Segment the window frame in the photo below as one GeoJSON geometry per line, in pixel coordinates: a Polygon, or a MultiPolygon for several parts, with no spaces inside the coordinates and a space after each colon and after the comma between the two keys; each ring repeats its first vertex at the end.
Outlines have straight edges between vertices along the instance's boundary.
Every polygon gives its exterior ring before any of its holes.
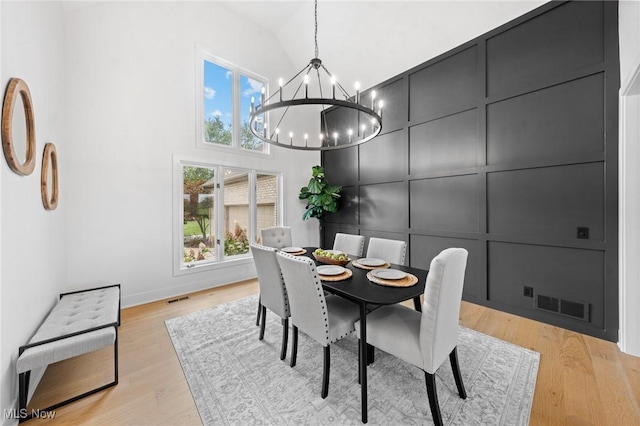
{"type": "Polygon", "coordinates": [[[276,177],[277,181],[276,208],[276,226],[282,226],[284,219],[283,209],[284,201],[284,173],[261,169],[248,168],[189,157],[173,155],[173,240],[173,272],[174,276],[182,275],[219,269],[253,262],[251,252],[231,257],[224,257],[224,239],[217,236],[224,234],[224,197],[219,195],[224,192],[224,169],[231,169],[247,172],[248,177],[249,201],[249,220],[248,238],[251,243],[257,241],[257,175],[271,175],[276,177]],[[215,169],[214,177],[216,185],[214,192],[215,224],[215,232],[216,238],[214,250],[215,254],[214,259],[184,264],[184,235],[183,166],[189,166],[215,169]]]}
{"type": "MultiPolygon", "coordinates": [[[[265,93],[269,94],[269,82],[268,78],[224,59],[200,45],[197,45],[196,66],[197,71],[196,88],[196,147],[200,148],[217,150],[232,151],[265,157],[264,156],[272,156],[270,144],[263,142],[263,150],[261,151],[246,149],[241,146],[241,98],[240,75],[262,82],[265,88],[265,93]],[[204,89],[204,60],[225,68],[232,72],[232,141],[231,145],[226,145],[207,142],[204,139],[204,101],[203,97],[204,89]]],[[[259,103],[260,94],[256,95],[256,104],[259,103]]],[[[269,114],[265,119],[269,126],[269,114]]]]}

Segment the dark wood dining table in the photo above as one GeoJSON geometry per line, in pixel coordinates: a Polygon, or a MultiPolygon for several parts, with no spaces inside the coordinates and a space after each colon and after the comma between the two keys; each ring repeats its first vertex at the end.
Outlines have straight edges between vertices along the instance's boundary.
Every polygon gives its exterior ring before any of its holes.
{"type": "MultiPolygon", "coordinates": [[[[390,305],[412,299],[416,310],[421,310],[420,296],[423,294],[428,270],[393,264],[389,267],[417,276],[418,281],[415,285],[408,287],[393,287],[380,285],[370,281],[367,277],[368,270],[362,269],[352,265],[352,260],[358,260],[358,256],[349,255],[350,262],[344,266],[352,272],[351,277],[341,281],[322,281],[323,287],[327,292],[343,297],[357,304],[360,310],[360,378],[361,382],[362,422],[366,424],[368,420],[367,397],[367,366],[368,362],[366,328],[366,321],[367,307],[375,305],[390,305]]],[[[317,247],[303,247],[307,251],[304,255],[319,263],[313,256],[313,252],[317,247]]]]}

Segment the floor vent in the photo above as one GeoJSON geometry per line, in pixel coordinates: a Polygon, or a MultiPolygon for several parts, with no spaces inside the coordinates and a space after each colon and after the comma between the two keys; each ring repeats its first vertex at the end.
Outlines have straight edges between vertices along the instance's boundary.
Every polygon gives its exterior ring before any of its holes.
{"type": "Polygon", "coordinates": [[[566,300],[538,294],[534,297],[535,309],[542,310],[585,321],[589,321],[589,304],[580,302],[566,300]]]}
{"type": "Polygon", "coordinates": [[[189,298],[188,296],[178,298],[169,300],[165,303],[170,304],[186,300],[190,299],[189,298]]]}

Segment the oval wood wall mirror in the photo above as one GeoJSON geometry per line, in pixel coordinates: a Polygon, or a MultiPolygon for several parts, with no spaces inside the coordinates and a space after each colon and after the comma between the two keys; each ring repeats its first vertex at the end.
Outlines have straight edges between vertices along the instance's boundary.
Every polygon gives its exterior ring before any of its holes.
{"type": "Polygon", "coordinates": [[[1,129],[3,150],[7,162],[11,170],[21,175],[28,175],[33,172],[35,165],[35,131],[33,106],[29,88],[23,80],[16,78],[12,78],[7,87],[3,103],[1,129]],[[22,132],[22,126],[13,127],[19,123],[24,123],[26,134],[22,132]],[[16,108],[16,104],[22,105],[22,108],[16,108]]]}
{"type": "Polygon", "coordinates": [[[58,181],[58,174],[57,153],[55,145],[52,143],[47,143],[45,146],[42,160],[41,179],[41,193],[43,204],[46,210],[53,210],[57,207],[59,186],[58,181]]]}

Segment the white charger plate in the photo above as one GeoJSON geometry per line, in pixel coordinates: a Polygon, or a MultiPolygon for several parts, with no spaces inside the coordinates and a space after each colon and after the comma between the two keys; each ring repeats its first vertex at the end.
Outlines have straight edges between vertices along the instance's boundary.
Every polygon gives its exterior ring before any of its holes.
{"type": "Polygon", "coordinates": [[[317,267],[317,270],[319,274],[328,276],[332,276],[339,275],[345,272],[346,270],[345,268],[340,266],[334,265],[322,265],[317,267]]]}
{"type": "Polygon", "coordinates": [[[364,266],[371,266],[369,267],[380,266],[386,264],[386,261],[382,260],[383,259],[371,258],[360,258],[362,259],[358,259],[358,263],[364,266]]]}
{"type": "Polygon", "coordinates": [[[303,249],[302,247],[285,247],[280,250],[283,251],[287,253],[297,253],[304,250],[303,249]]]}
{"type": "Polygon", "coordinates": [[[405,278],[408,275],[404,272],[399,270],[391,269],[379,269],[371,271],[371,274],[377,278],[381,279],[390,280],[397,280],[405,278]]]}

